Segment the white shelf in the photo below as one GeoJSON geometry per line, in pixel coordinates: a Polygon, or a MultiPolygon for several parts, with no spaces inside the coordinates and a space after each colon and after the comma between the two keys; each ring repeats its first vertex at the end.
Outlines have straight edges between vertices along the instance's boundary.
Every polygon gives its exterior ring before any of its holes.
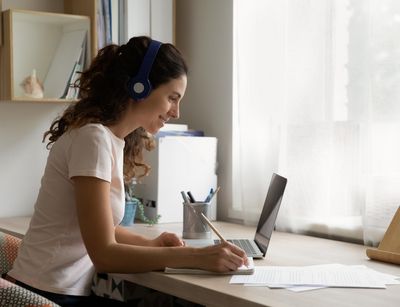
{"type": "MultiPolygon", "coordinates": [[[[29,101],[33,99],[25,96],[21,84],[25,77],[29,76],[34,68],[40,81],[44,82],[52,64],[53,59],[57,52],[57,48],[61,42],[64,35],[74,31],[86,31],[88,38],[88,46],[90,46],[90,19],[86,16],[53,13],[33,11],[17,10],[14,9],[3,12],[4,26],[4,44],[2,48],[1,67],[2,72],[1,99],[6,100],[18,100],[29,101]]],[[[46,95],[46,88],[44,88],[44,100],[52,99],[56,100],[60,98],[53,95],[46,95]]],[[[90,48],[86,48],[86,58],[90,59],[90,48]]],[[[56,76],[61,80],[66,79],[64,75],[56,76]]],[[[73,50],[63,50],[67,52],[76,52],[73,50]]],[[[72,71],[72,66],[66,70],[72,71]]],[[[67,73],[64,71],[59,74],[67,73]]]]}

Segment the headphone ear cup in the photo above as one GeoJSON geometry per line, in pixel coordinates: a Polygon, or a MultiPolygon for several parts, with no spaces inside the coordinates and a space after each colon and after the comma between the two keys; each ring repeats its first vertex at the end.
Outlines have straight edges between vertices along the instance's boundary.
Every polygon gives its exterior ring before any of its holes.
{"type": "Polygon", "coordinates": [[[150,93],[152,89],[151,83],[148,79],[144,80],[139,78],[131,78],[128,83],[128,91],[130,96],[135,100],[140,100],[146,98],[150,93]]]}
{"type": "Polygon", "coordinates": [[[134,76],[129,80],[127,85],[128,87],[128,92],[131,98],[135,100],[140,100],[145,98],[150,95],[152,88],[151,82],[149,81],[149,77],[152,67],[154,61],[157,55],[159,49],[162,44],[161,42],[154,40],[153,39],[150,43],[145,55],[142,63],[136,76],[134,76]]]}

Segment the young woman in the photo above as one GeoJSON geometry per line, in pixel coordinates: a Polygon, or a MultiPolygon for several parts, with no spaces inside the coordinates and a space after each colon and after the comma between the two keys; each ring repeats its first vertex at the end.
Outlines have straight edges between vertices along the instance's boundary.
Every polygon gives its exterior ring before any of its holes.
{"type": "Polygon", "coordinates": [[[147,174],[149,168],[142,160],[142,150],[151,148],[150,134],[155,134],[168,120],[179,118],[179,104],[186,90],[187,78],[187,67],[179,51],[172,44],[162,44],[147,37],[135,37],[123,46],[111,45],[101,49],[88,70],[84,71],[79,79],[80,101],[70,105],[62,115],[54,121],[43,137],[48,139],[51,147],[30,227],[24,238],[13,268],[8,275],[22,285],[34,290],[60,304],[87,302],[94,272],[129,273],[162,270],[166,267],[190,267],[222,272],[236,269],[247,261],[244,251],[228,243],[202,248],[185,247],[179,237],[172,233],[163,233],[159,237],[150,239],[133,233],[119,226],[124,214],[124,182],[147,174]]]}

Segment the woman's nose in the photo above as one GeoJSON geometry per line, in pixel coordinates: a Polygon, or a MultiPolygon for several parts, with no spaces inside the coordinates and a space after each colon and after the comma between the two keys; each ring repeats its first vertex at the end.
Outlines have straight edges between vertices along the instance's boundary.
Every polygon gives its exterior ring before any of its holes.
{"type": "Polygon", "coordinates": [[[179,119],[179,106],[175,105],[177,106],[170,107],[172,108],[169,110],[169,116],[175,119],[179,119]]]}

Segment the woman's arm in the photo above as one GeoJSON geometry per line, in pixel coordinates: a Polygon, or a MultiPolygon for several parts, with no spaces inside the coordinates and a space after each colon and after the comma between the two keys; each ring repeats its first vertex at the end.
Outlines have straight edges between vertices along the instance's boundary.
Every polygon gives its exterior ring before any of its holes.
{"type": "Polygon", "coordinates": [[[128,244],[131,245],[146,246],[150,246],[152,245],[150,240],[140,235],[135,234],[121,226],[117,225],[115,229],[115,238],[118,243],[128,244]]]}
{"type": "Polygon", "coordinates": [[[111,207],[109,203],[110,183],[94,177],[73,177],[75,189],[78,219],[83,240],[89,255],[98,272],[109,272],[122,273],[143,272],[155,270],[162,270],[166,267],[187,267],[198,268],[215,271],[221,271],[235,270],[245,262],[245,252],[233,245],[228,243],[202,248],[180,247],[159,247],[131,245],[130,242],[146,242],[145,238],[138,236],[129,236],[118,228],[116,232],[113,222],[111,207]]]}
{"type": "Polygon", "coordinates": [[[161,235],[154,239],[149,239],[144,237],[140,235],[135,234],[131,231],[130,231],[123,227],[118,225],[115,229],[115,233],[116,241],[119,243],[129,244],[132,245],[160,247],[163,246],[182,246],[184,245],[183,241],[179,239],[179,238],[176,234],[165,232],[161,234],[161,235]]]}

